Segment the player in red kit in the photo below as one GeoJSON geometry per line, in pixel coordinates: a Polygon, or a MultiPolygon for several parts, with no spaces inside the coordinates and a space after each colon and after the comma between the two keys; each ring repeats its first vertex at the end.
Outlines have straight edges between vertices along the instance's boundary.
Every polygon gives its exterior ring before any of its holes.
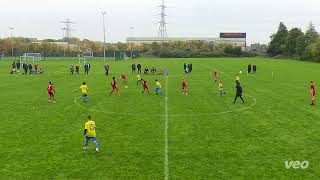
{"type": "Polygon", "coordinates": [[[214,81],[217,82],[218,82],[218,71],[216,70],[214,70],[214,81]]]}
{"type": "Polygon", "coordinates": [[[315,105],[316,99],[316,94],[315,85],[313,81],[310,81],[311,92],[310,90],[311,94],[311,105],[315,105]]]}
{"type": "Polygon", "coordinates": [[[52,102],[55,103],[54,93],[55,93],[54,87],[52,82],[49,82],[48,88],[47,89],[49,98],[48,96],[48,102],[52,102]]]}
{"type": "Polygon", "coordinates": [[[146,80],[142,79],[141,78],[141,82],[143,86],[143,88],[142,95],[146,90],[150,96],[150,93],[148,83],[146,80]]]}
{"type": "Polygon", "coordinates": [[[183,78],[182,85],[182,93],[185,95],[187,95],[187,81],[184,79],[183,78]]]}
{"type": "Polygon", "coordinates": [[[125,86],[127,83],[126,74],[123,72],[121,76],[122,81],[125,86]]]}
{"type": "Polygon", "coordinates": [[[38,72],[39,64],[35,64],[34,66],[35,70],[35,73],[38,74],[38,72]]]}
{"type": "Polygon", "coordinates": [[[112,91],[108,94],[110,95],[115,91],[116,91],[118,96],[120,96],[118,86],[117,88],[117,84],[114,76],[113,79],[111,83],[112,89],[112,91]]]}

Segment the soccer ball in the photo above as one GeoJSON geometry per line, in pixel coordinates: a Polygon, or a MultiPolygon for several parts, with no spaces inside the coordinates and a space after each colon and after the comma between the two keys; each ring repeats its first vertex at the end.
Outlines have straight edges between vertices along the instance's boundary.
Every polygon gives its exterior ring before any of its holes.
{"type": "Polygon", "coordinates": [[[242,71],[240,69],[239,74],[242,74],[242,71]]]}
{"type": "Polygon", "coordinates": [[[128,86],[125,86],[125,88],[128,88],[128,86]]]}

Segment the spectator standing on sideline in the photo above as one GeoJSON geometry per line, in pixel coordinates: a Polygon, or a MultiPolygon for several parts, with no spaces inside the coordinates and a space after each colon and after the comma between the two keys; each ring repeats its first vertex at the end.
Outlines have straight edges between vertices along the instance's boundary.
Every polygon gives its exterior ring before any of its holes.
{"type": "Polygon", "coordinates": [[[139,64],[137,65],[138,73],[141,74],[141,68],[142,68],[141,64],[139,64]]]}
{"type": "Polygon", "coordinates": [[[250,63],[248,66],[247,72],[248,70],[248,74],[250,74],[252,69],[252,67],[250,63]]]}
{"type": "Polygon", "coordinates": [[[134,64],[132,64],[132,74],[135,74],[136,69],[136,65],[134,64]]]}
{"type": "Polygon", "coordinates": [[[253,73],[256,74],[256,70],[257,70],[255,63],[253,66],[253,73]]]}

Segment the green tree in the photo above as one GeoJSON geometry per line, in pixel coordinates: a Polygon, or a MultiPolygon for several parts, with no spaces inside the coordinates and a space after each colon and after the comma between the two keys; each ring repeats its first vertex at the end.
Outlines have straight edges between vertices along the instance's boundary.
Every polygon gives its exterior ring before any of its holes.
{"type": "Polygon", "coordinates": [[[309,25],[309,26],[306,32],[305,33],[306,46],[308,46],[313,43],[319,38],[319,34],[316,30],[315,27],[312,22],[309,25]]]}
{"type": "Polygon", "coordinates": [[[275,56],[283,53],[286,52],[286,41],[288,33],[288,31],[286,27],[283,22],[280,22],[277,33],[271,35],[271,41],[268,48],[268,53],[273,56],[275,56]]]}
{"type": "Polygon", "coordinates": [[[156,42],[153,42],[151,45],[151,49],[154,50],[159,50],[160,49],[160,45],[156,42]]]}
{"type": "Polygon", "coordinates": [[[306,39],[305,35],[301,34],[301,35],[297,37],[296,42],[297,40],[296,45],[296,53],[300,58],[301,59],[305,59],[306,57],[306,47],[307,49],[306,43],[306,39]]]}
{"type": "Polygon", "coordinates": [[[288,35],[286,39],[286,53],[288,53],[288,55],[296,55],[298,54],[297,45],[299,40],[304,42],[303,33],[300,28],[292,28],[288,33],[288,35]]]}
{"type": "Polygon", "coordinates": [[[308,47],[308,54],[311,54],[309,55],[313,58],[312,59],[316,60],[320,60],[320,38],[317,39],[317,40],[308,47]]]}

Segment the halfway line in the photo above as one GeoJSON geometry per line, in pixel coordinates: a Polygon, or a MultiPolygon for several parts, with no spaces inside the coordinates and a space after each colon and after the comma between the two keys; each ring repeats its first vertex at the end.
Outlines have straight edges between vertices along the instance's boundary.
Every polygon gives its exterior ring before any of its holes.
{"type": "Polygon", "coordinates": [[[164,175],[165,175],[164,179],[167,180],[169,179],[169,167],[168,150],[168,102],[167,104],[168,100],[168,76],[166,76],[166,90],[165,95],[166,93],[165,98],[165,129],[164,133],[165,141],[165,153],[164,170],[164,175]]]}

